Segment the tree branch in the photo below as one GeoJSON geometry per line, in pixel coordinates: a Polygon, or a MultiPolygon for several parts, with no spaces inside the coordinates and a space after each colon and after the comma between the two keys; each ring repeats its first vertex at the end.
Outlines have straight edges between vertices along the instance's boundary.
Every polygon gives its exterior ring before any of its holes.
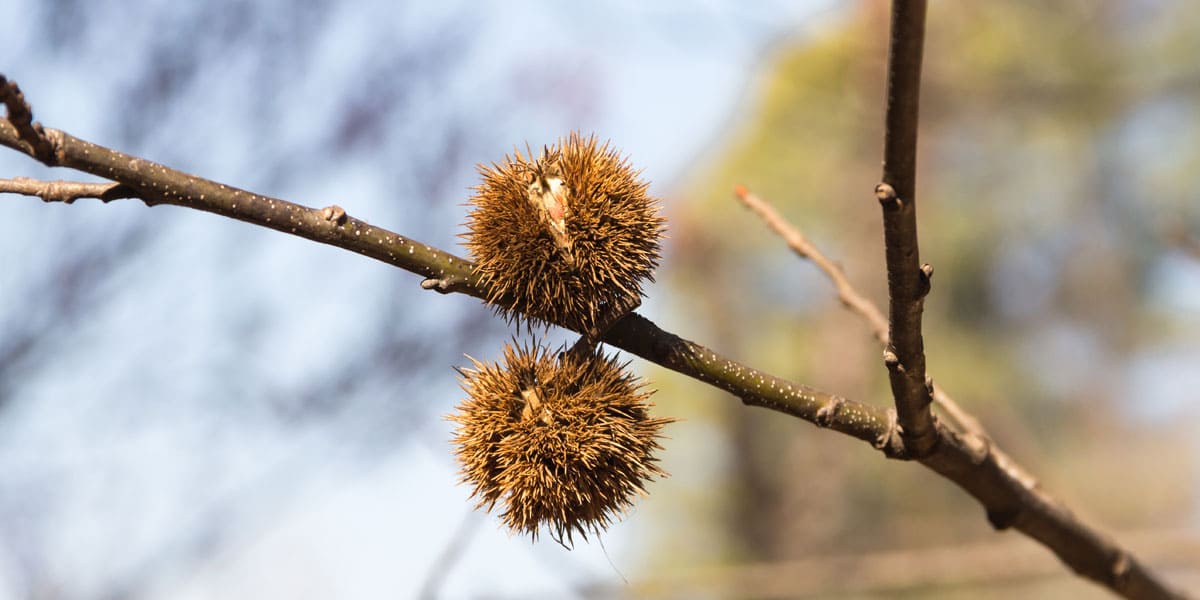
{"type": "MultiPolygon", "coordinates": [[[[44,129],[42,133],[50,145],[54,163],[117,181],[136,191],[146,205],[169,204],[213,213],[342,248],[391,264],[427,278],[422,287],[486,298],[488,290],[474,273],[471,262],[349,216],[337,206],[316,209],[226,186],[75,138],[58,130],[44,129]]],[[[1081,521],[1030,482],[1016,475],[1006,457],[993,451],[990,441],[962,435],[934,422],[936,441],[933,452],[919,462],[962,487],[983,505],[996,528],[1014,527],[1046,545],[1076,571],[1130,598],[1171,597],[1172,592],[1130,554],[1081,521]]],[[[911,458],[895,437],[895,412],[875,406],[850,400],[750,368],[661,329],[634,312],[615,323],[602,341],[675,371],[736,395],[746,404],[782,412],[863,440],[894,458],[911,458]]],[[[11,123],[0,120],[0,144],[36,158],[38,154],[11,123]]]]}
{"type": "Polygon", "coordinates": [[[925,360],[921,327],[924,298],[929,290],[932,268],[919,262],[915,194],[915,176],[920,80],[926,6],[925,0],[893,0],[887,75],[887,89],[882,182],[876,188],[876,195],[882,205],[889,300],[890,343],[884,354],[903,439],[910,453],[919,457],[932,452],[937,440],[934,420],[930,410],[931,390],[925,379],[925,360]]]}
{"type": "MultiPolygon", "coordinates": [[[[209,212],[349,250],[426,277],[423,287],[445,293],[456,292],[486,300],[489,291],[474,273],[471,262],[439,249],[351,217],[336,205],[317,209],[223,185],[87,142],[55,129],[45,129],[63,166],[115,180],[137,192],[137,197],[149,206],[167,204],[209,212]]],[[[887,434],[888,415],[882,408],[854,402],[765,374],[725,358],[704,347],[664,331],[634,312],[617,322],[603,339],[608,343],[736,394],[747,404],[772,408],[874,443],[887,434]],[[818,411],[834,405],[840,407],[818,422],[818,411]]],[[[10,123],[0,121],[0,144],[33,156],[10,123]]],[[[880,448],[894,457],[900,457],[901,447],[880,448]]]]}

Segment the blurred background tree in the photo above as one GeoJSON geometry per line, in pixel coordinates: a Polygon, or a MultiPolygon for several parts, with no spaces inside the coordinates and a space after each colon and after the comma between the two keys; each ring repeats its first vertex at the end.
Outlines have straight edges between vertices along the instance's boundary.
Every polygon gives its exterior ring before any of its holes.
{"type": "MultiPolygon", "coordinates": [[[[986,424],[998,442],[1084,515],[1114,530],[1195,531],[1197,477],[1194,391],[1200,379],[1196,295],[1200,272],[1175,235],[1197,231],[1196,187],[1200,88],[1195,6],[1170,2],[934,3],[929,7],[917,194],[923,259],[935,265],[934,290],[926,304],[925,333],[930,369],[937,381],[986,424]]],[[[814,36],[780,45],[720,147],[694,168],[672,203],[673,259],[665,276],[685,303],[666,323],[768,371],[851,396],[885,402],[890,396],[879,350],[864,321],[840,307],[830,286],[732,198],[731,188],[742,183],[777,207],[845,268],[854,282],[884,307],[886,300],[881,221],[870,188],[879,176],[887,3],[865,2],[814,36]]],[[[849,440],[813,433],[766,412],[746,410],[710,388],[674,378],[659,396],[670,413],[701,405],[727,447],[722,474],[696,487],[708,490],[708,521],[681,515],[665,537],[671,562],[707,559],[756,562],[986,540],[995,536],[970,499],[924,472],[881,462],[849,440]],[[697,523],[721,543],[697,545],[688,539],[697,523]]],[[[1026,581],[1008,584],[1051,597],[1080,592],[1070,582],[1026,581]]],[[[666,467],[678,471],[689,457],[671,453],[666,467]]],[[[1198,563],[1188,560],[1193,584],[1198,563]]]]}
{"type": "MultiPolygon", "coordinates": [[[[89,202],[63,207],[10,198],[5,203],[15,227],[0,242],[7,267],[0,272],[0,597],[344,597],[598,595],[737,596],[768,583],[779,596],[911,593],[916,596],[1103,595],[1041,552],[1035,577],[1005,559],[969,577],[952,565],[939,577],[871,585],[870,564],[838,565],[830,581],[745,569],[827,557],[1003,545],[971,499],[924,469],[885,461],[858,442],[753,409],[696,382],[635,362],[656,385],[661,413],[685,419],[667,430],[666,479],[604,541],[566,550],[507,536],[489,519],[474,518],[455,477],[443,415],[459,398],[449,366],[496,355],[508,330],[473,299],[422,292],[414,278],[352,255],[191,211],[89,202]]],[[[779,207],[881,304],[885,298],[879,210],[871,192],[879,176],[887,3],[802,3],[564,7],[532,2],[499,9],[452,3],[397,7],[385,2],[140,3],[126,7],[59,0],[15,2],[9,18],[23,25],[0,40],[1,70],[23,86],[41,121],[84,138],[227,183],[315,206],[336,202],[356,216],[452,250],[476,164],[580,128],[613,139],[664,195],[670,225],[668,253],[643,312],[663,326],[770,372],[858,399],[891,403],[880,354],[863,322],[837,305],[831,287],[732,199],[733,184],[744,184],[779,207]]],[[[1200,231],[1194,180],[1200,149],[1197,7],[1180,1],[1031,2],[933,3],[929,10],[918,187],[923,258],[938,268],[926,310],[926,343],[931,373],[1052,491],[1140,554],[1197,537],[1197,410],[1191,393],[1200,382],[1200,262],[1177,240],[1200,231]]],[[[1175,583],[1200,588],[1200,565],[1165,552],[1160,565],[1175,583]]],[[[12,153],[0,153],[3,176],[61,177],[12,153]]],[[[1038,549],[1021,538],[999,548],[1038,549]]]]}

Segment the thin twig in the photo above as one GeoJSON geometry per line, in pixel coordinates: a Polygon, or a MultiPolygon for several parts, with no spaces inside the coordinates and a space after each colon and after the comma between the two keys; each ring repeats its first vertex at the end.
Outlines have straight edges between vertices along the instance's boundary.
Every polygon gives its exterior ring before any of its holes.
{"type": "Polygon", "coordinates": [[[10,193],[38,197],[47,202],[61,202],[70,204],[79,199],[94,198],[107,202],[112,200],[139,197],[138,193],[131,187],[118,183],[92,183],[65,181],[44,181],[23,177],[9,179],[0,179],[0,193],[10,193]]]}
{"type": "Polygon", "coordinates": [[[798,229],[787,221],[768,203],[739,185],[735,187],[735,195],[744,205],[758,215],[776,234],[780,236],[797,255],[810,261],[819,268],[834,285],[838,298],[844,306],[866,319],[875,338],[883,345],[888,344],[888,321],[880,309],[871,301],[855,289],[839,266],[827,257],[798,229]]]}
{"type": "Polygon", "coordinates": [[[1098,532],[1082,526],[1066,507],[1040,489],[1007,455],[992,451],[993,442],[973,436],[966,441],[938,424],[930,410],[933,384],[927,381],[921,323],[924,300],[929,291],[932,266],[920,263],[916,213],[916,162],[920,82],[927,0],[893,0],[888,60],[882,180],[874,190],[882,208],[889,298],[889,347],[884,354],[906,453],[970,491],[973,482],[956,476],[957,458],[943,448],[948,438],[982,444],[984,455],[994,468],[1005,471],[1005,478],[1020,483],[1026,504],[1004,508],[987,506],[987,516],[994,528],[1017,527],[1052,549],[1079,574],[1097,581],[1128,597],[1151,598],[1175,597],[1179,594],[1138,566],[1131,555],[1116,549],[1112,541],[1098,532]],[[1069,532],[1056,526],[1028,528],[1029,505],[1040,505],[1051,522],[1080,524],[1069,532]],[[1080,560],[1082,556],[1107,545],[1112,553],[1100,561],[1080,560]]]}
{"type": "MultiPolygon", "coordinates": [[[[474,274],[474,265],[459,257],[348,216],[333,207],[316,209],[226,186],[75,138],[59,130],[45,129],[46,138],[54,140],[57,164],[123,183],[138,191],[146,205],[170,204],[214,213],[352,251],[442,282],[438,291],[463,293],[485,300],[490,289],[474,274]]],[[[919,462],[963,488],[985,507],[990,521],[997,528],[1015,527],[1052,550],[1075,571],[1130,598],[1173,597],[1173,592],[1149,570],[1105,535],[1083,523],[1062,505],[1012,469],[1009,458],[994,451],[991,444],[935,424],[937,439],[934,452],[919,462]]],[[[892,438],[891,411],[787,381],[730,360],[709,349],[665,331],[636,313],[630,313],[615,324],[602,341],[735,395],[745,403],[785,413],[868,442],[892,458],[908,458],[905,445],[878,443],[892,438]]],[[[38,158],[11,123],[0,120],[0,144],[38,158]]]]}
{"type": "Polygon", "coordinates": [[[926,0],[893,0],[888,62],[882,182],[875,189],[882,206],[889,301],[889,345],[884,355],[903,440],[911,454],[920,457],[932,452],[938,439],[930,407],[932,392],[925,379],[925,360],[921,324],[924,299],[929,290],[932,268],[920,264],[915,204],[916,152],[920,82],[926,7],[926,0]]]}
{"type": "Polygon", "coordinates": [[[447,577],[466,551],[474,535],[483,521],[478,511],[470,510],[466,514],[429,569],[423,582],[416,596],[424,600],[431,600],[438,597],[440,589],[447,577]]]}
{"type": "MultiPolygon", "coordinates": [[[[350,217],[340,207],[333,205],[318,209],[253,193],[181,172],[168,167],[87,142],[55,129],[45,129],[46,135],[57,140],[57,154],[61,165],[122,183],[137,193],[127,197],[139,199],[149,206],[168,204],[186,207],[213,213],[355,251],[432,279],[442,280],[439,292],[464,291],[474,294],[482,293],[475,283],[476,277],[469,262],[451,254],[350,217]]],[[[35,157],[10,123],[0,120],[0,144],[35,157]]]]}
{"type": "Polygon", "coordinates": [[[41,124],[32,121],[32,110],[17,84],[0,75],[0,102],[6,106],[8,119],[17,130],[19,134],[19,138],[28,145],[32,155],[45,164],[52,165],[56,162],[53,145],[47,137],[41,124]]]}
{"type": "MultiPolygon", "coordinates": [[[[735,187],[735,195],[744,205],[760,217],[768,227],[781,237],[798,256],[810,260],[833,283],[840,302],[847,308],[863,317],[867,322],[875,339],[886,348],[888,341],[888,321],[876,304],[858,291],[849,280],[840,266],[829,258],[796,227],[786,220],[768,203],[739,185],[735,187]]],[[[989,436],[978,420],[962,408],[938,384],[933,385],[933,401],[945,412],[961,431],[984,437],[989,436]]]]}

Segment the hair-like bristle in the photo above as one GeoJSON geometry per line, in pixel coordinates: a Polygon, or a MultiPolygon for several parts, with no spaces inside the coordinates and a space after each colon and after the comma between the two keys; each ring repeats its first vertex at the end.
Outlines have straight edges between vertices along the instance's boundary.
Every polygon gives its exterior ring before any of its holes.
{"type": "Polygon", "coordinates": [[[586,538],[588,532],[599,532],[626,510],[651,478],[664,475],[655,458],[661,427],[672,420],[650,418],[649,391],[613,357],[567,353],[557,356],[547,348],[510,345],[505,346],[503,364],[485,364],[470,358],[473,366],[459,370],[467,397],[449,418],[457,424],[454,441],[463,481],[471,484],[480,508],[501,507],[501,519],[510,530],[536,535],[544,525],[555,539],[569,544],[575,532],[586,538]]]}
{"type": "Polygon", "coordinates": [[[483,181],[476,188],[466,226],[466,245],[480,275],[491,287],[490,303],[510,322],[557,324],[577,329],[592,328],[608,307],[641,299],[643,280],[650,280],[660,257],[660,239],[666,227],[656,200],[648,194],[648,184],[638,178],[639,173],[607,143],[599,144],[595,136],[583,137],[575,132],[535,158],[518,152],[495,165],[479,167],[483,181]]]}

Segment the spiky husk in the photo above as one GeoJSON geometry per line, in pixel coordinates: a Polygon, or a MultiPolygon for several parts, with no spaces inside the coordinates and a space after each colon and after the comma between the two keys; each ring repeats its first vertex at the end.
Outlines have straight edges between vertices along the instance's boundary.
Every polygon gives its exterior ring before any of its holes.
{"type": "Polygon", "coordinates": [[[502,520],[511,531],[529,533],[536,539],[540,526],[545,525],[556,541],[570,543],[575,532],[583,536],[601,530],[631,506],[635,494],[644,494],[644,484],[654,476],[664,476],[655,457],[662,426],[672,420],[650,418],[649,391],[612,356],[566,353],[560,358],[546,348],[507,345],[504,352],[504,364],[484,364],[472,358],[473,367],[459,370],[467,397],[449,419],[457,423],[454,441],[463,481],[471,484],[479,507],[490,510],[499,502],[502,520]]]}
{"type": "Polygon", "coordinates": [[[594,136],[584,137],[575,132],[536,158],[516,152],[498,164],[478,167],[484,181],[475,190],[467,223],[466,245],[480,275],[491,287],[490,303],[510,322],[553,323],[577,329],[591,328],[607,309],[619,302],[630,305],[640,302],[642,281],[651,279],[660,257],[660,240],[666,225],[656,200],[648,195],[648,184],[638,179],[639,173],[607,143],[600,145],[594,136]],[[528,199],[530,182],[553,164],[557,164],[567,191],[566,237],[570,243],[569,251],[553,235],[539,211],[528,199]]]}

